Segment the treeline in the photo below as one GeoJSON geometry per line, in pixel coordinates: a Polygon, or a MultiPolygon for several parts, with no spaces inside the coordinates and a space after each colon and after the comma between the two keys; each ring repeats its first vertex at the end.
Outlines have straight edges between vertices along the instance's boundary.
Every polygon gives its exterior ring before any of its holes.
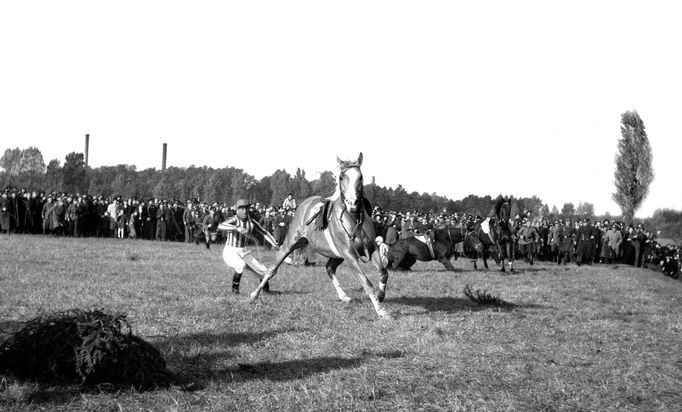
{"type": "Polygon", "coordinates": [[[654,233],[660,231],[660,238],[664,238],[673,240],[679,244],[682,242],[682,212],[668,209],[659,209],[654,212],[652,217],[644,219],[644,224],[646,228],[654,233]]]}
{"type": "MultiPolygon", "coordinates": [[[[46,165],[38,148],[31,147],[27,149],[7,149],[0,159],[0,187],[26,188],[30,190],[64,192],[143,199],[151,197],[184,201],[193,198],[204,201],[232,204],[241,197],[266,205],[280,205],[288,193],[293,193],[295,198],[300,200],[312,195],[330,196],[336,188],[335,174],[331,171],[322,172],[317,179],[309,180],[303,170],[299,168],[292,174],[284,170],[276,170],[272,175],[257,179],[242,169],[232,167],[218,168],[191,166],[187,168],[170,167],[163,171],[151,168],[139,171],[132,165],[103,166],[95,168],[85,167],[84,154],[73,152],[68,154],[63,165],[55,158],[46,165]]],[[[385,210],[405,211],[412,210],[435,213],[471,213],[483,216],[488,215],[496,197],[471,195],[459,200],[453,200],[437,194],[409,192],[399,184],[396,188],[367,184],[365,188],[365,195],[373,205],[378,205],[385,210]]],[[[536,196],[526,198],[513,198],[512,216],[524,211],[551,219],[601,218],[619,219],[611,216],[595,216],[594,207],[591,203],[565,203],[560,210],[555,206],[550,207],[536,196]]],[[[647,228],[656,231],[660,230],[665,237],[682,237],[682,212],[663,210],[656,212],[652,218],[646,220],[647,228]]]]}

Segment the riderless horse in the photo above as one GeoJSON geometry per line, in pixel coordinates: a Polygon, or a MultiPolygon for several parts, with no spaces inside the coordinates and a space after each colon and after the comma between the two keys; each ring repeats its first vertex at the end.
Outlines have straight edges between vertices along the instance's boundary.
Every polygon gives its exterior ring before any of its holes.
{"type": "MultiPolygon", "coordinates": [[[[420,240],[416,237],[410,237],[402,239],[390,246],[389,253],[389,267],[396,269],[400,269],[409,270],[417,260],[422,261],[438,260],[446,269],[454,272],[455,269],[450,260],[454,253],[456,244],[465,240],[468,237],[465,226],[433,229],[433,240],[427,235],[420,236],[425,240],[420,240]]],[[[482,245],[478,238],[470,237],[469,241],[476,251],[480,251],[482,245]]]]}
{"type": "MultiPolygon", "coordinates": [[[[513,264],[514,258],[514,242],[513,235],[514,231],[510,216],[510,200],[504,199],[498,199],[495,204],[492,215],[484,220],[480,220],[475,223],[473,230],[474,237],[479,239],[483,246],[482,255],[485,268],[487,268],[488,247],[492,245],[496,247],[498,253],[498,257],[501,261],[501,271],[505,273],[505,258],[509,263],[510,271],[514,272],[513,264]]],[[[474,261],[474,268],[476,266],[474,261]]]]}
{"type": "Polygon", "coordinates": [[[321,255],[327,258],[326,271],[332,282],[341,301],[348,302],[352,300],[340,286],[335,273],[338,266],[346,260],[358,277],[366,293],[369,297],[378,315],[384,318],[391,318],[390,312],[380,304],[384,300],[388,273],[382,262],[375,243],[375,231],[370,214],[372,209],[363,193],[363,180],[361,169],[363,157],[361,152],[356,161],[343,161],[337,158],[339,173],[337,189],[331,197],[324,199],[319,196],[310,197],[301,202],[295,213],[284,241],[277,254],[275,262],[268,271],[260,284],[251,294],[251,302],[256,300],[264,286],[273,277],[284,260],[295,250],[304,247],[312,248],[321,255]],[[372,262],[380,274],[379,290],[375,291],[372,284],[365,274],[360,260],[372,262]]]}

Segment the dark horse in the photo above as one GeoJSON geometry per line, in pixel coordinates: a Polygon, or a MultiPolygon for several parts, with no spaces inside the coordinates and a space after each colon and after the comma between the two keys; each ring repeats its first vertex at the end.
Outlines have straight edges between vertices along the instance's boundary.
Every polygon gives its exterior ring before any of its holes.
{"type": "MultiPolygon", "coordinates": [[[[456,271],[450,260],[454,253],[455,245],[460,242],[464,241],[467,236],[465,227],[449,227],[451,228],[437,229],[433,230],[433,239],[431,242],[431,250],[425,242],[413,237],[402,239],[390,246],[389,251],[389,268],[408,270],[418,261],[427,261],[436,260],[443,264],[446,269],[452,271],[456,271]]],[[[477,251],[480,250],[481,243],[476,237],[469,240],[477,251]]]]}
{"type": "Polygon", "coordinates": [[[319,196],[310,197],[304,200],[296,210],[283,243],[276,256],[275,262],[257,288],[251,294],[251,301],[256,300],[264,286],[276,274],[279,267],[290,254],[297,249],[307,247],[327,258],[326,269],[340,300],[347,302],[351,300],[340,286],[335,274],[337,268],[345,259],[356,274],[361,282],[365,292],[371,300],[378,315],[385,318],[391,318],[390,313],[380,304],[384,300],[388,273],[382,262],[375,243],[375,231],[370,214],[372,209],[363,193],[363,177],[360,169],[363,157],[361,152],[356,161],[342,161],[337,158],[340,170],[336,192],[331,197],[324,199],[319,196]],[[374,287],[365,274],[360,263],[361,258],[367,261],[371,260],[380,273],[379,289],[375,292],[374,287]]]}
{"type": "MultiPolygon", "coordinates": [[[[513,226],[510,217],[510,200],[504,199],[498,199],[490,216],[484,220],[477,221],[474,226],[472,238],[477,238],[483,245],[482,252],[482,256],[485,268],[488,269],[487,260],[489,246],[493,246],[497,249],[498,257],[501,261],[501,271],[505,273],[505,259],[509,260],[510,272],[514,272],[513,264],[514,254],[513,226]]],[[[476,267],[475,261],[473,266],[476,267]]]]}

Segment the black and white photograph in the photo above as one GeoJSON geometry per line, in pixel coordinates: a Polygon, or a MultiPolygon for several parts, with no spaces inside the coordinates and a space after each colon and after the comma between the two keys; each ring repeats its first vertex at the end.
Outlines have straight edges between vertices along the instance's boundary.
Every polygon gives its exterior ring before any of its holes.
{"type": "Polygon", "coordinates": [[[680,254],[682,247],[681,135],[682,91],[682,6],[664,1],[318,1],[34,1],[0,3],[0,411],[49,411],[679,411],[682,404],[682,290],[680,254]]]}

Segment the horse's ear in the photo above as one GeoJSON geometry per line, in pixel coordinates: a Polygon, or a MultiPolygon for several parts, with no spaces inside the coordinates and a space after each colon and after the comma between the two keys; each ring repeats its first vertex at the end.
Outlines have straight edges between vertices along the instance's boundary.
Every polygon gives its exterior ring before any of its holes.
{"type": "Polygon", "coordinates": [[[343,161],[337,156],[337,162],[339,167],[342,168],[345,162],[343,161]]]}
{"type": "Polygon", "coordinates": [[[360,166],[362,165],[363,157],[363,153],[361,152],[360,151],[359,156],[356,162],[357,165],[360,166]]]}

